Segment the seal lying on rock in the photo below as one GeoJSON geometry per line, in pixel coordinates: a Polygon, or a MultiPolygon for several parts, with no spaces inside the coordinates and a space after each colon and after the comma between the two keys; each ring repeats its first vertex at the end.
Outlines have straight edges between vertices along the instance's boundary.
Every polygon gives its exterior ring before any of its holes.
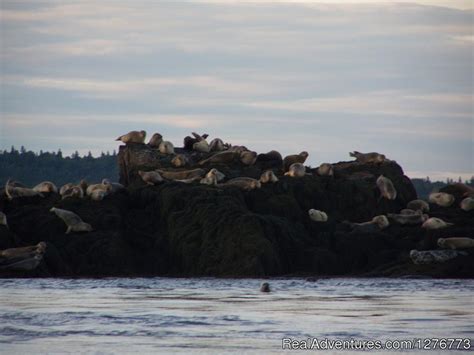
{"type": "Polygon", "coordinates": [[[377,216],[373,217],[371,221],[360,223],[349,223],[350,227],[351,227],[353,232],[362,233],[371,233],[376,232],[382,230],[386,228],[390,225],[389,221],[386,216],[382,215],[377,216]]]}
{"type": "Polygon", "coordinates": [[[180,180],[189,179],[197,177],[202,178],[205,174],[206,173],[204,169],[198,168],[197,169],[178,171],[170,171],[159,169],[155,170],[160,173],[163,178],[170,180],[180,180]]]}
{"type": "Polygon", "coordinates": [[[333,168],[331,164],[327,163],[322,163],[317,169],[316,171],[319,176],[333,176],[334,174],[333,168]]]}
{"type": "Polygon", "coordinates": [[[376,181],[376,184],[380,191],[382,197],[383,197],[389,200],[395,200],[397,196],[397,192],[392,182],[389,178],[385,177],[381,174],[376,181]]]}
{"type": "Polygon", "coordinates": [[[210,147],[208,143],[205,139],[203,139],[193,144],[193,150],[204,153],[209,153],[210,151],[210,147]]]}
{"type": "Polygon", "coordinates": [[[137,143],[144,144],[146,135],[146,131],[141,130],[143,131],[131,131],[117,138],[116,141],[121,141],[126,144],[131,143],[137,143]]]}
{"type": "Polygon", "coordinates": [[[295,163],[291,165],[288,171],[284,174],[285,176],[296,177],[304,177],[306,174],[306,169],[304,165],[300,163],[295,163]]]}
{"type": "Polygon", "coordinates": [[[429,219],[429,216],[425,214],[420,213],[422,212],[415,211],[415,213],[413,214],[398,214],[388,213],[387,216],[389,219],[401,225],[414,225],[421,224],[425,222],[429,219]]]}
{"type": "Polygon", "coordinates": [[[217,185],[218,179],[218,173],[223,174],[219,172],[218,171],[217,169],[213,168],[207,173],[205,177],[200,180],[201,185],[202,184],[209,185],[217,185]]]}
{"type": "Polygon", "coordinates": [[[0,225],[4,225],[4,226],[8,227],[7,218],[4,212],[0,211],[0,225]]]}
{"type": "Polygon", "coordinates": [[[150,146],[152,148],[159,148],[160,144],[162,143],[163,139],[162,135],[159,133],[154,133],[150,140],[149,139],[148,146],[150,146]]]}
{"type": "Polygon", "coordinates": [[[71,185],[64,189],[62,188],[66,186],[66,185],[61,188],[62,194],[61,192],[62,199],[70,198],[72,197],[83,198],[84,196],[84,191],[80,186],[76,186],[72,184],[69,184],[71,185]]]}
{"type": "Polygon", "coordinates": [[[209,143],[209,147],[211,152],[217,151],[218,152],[227,149],[227,147],[224,143],[220,138],[215,138],[209,143]]]}
{"type": "Polygon", "coordinates": [[[284,172],[288,171],[291,165],[297,163],[304,164],[304,163],[309,155],[307,151],[303,151],[298,154],[294,155],[290,155],[286,156],[283,160],[283,170],[284,172]]]}
{"type": "Polygon", "coordinates": [[[186,166],[189,162],[188,158],[183,154],[178,154],[171,160],[171,164],[175,167],[178,168],[186,166]]]}
{"type": "Polygon", "coordinates": [[[5,192],[9,200],[20,197],[26,197],[39,196],[43,197],[43,194],[30,188],[13,186],[11,183],[10,179],[6,182],[5,188],[5,192]]]}
{"type": "Polygon", "coordinates": [[[120,190],[121,190],[125,189],[124,185],[121,184],[116,182],[112,182],[108,179],[103,179],[102,182],[103,185],[108,186],[108,189],[110,193],[114,193],[120,190]]]}
{"type": "Polygon", "coordinates": [[[415,211],[419,210],[423,212],[429,212],[430,208],[429,209],[429,204],[425,201],[420,199],[416,199],[409,202],[408,201],[407,208],[415,211]]]}
{"type": "Polygon", "coordinates": [[[57,193],[58,191],[58,189],[55,184],[49,181],[45,181],[38,184],[34,187],[33,186],[33,190],[42,193],[57,193]]]}
{"type": "Polygon", "coordinates": [[[196,135],[200,138],[198,139],[195,137],[186,136],[183,141],[183,146],[185,150],[193,150],[193,145],[201,139],[205,139],[209,136],[208,134],[198,135],[197,134],[193,132],[193,135],[196,135]]]}
{"type": "Polygon", "coordinates": [[[29,271],[35,269],[40,263],[46,250],[46,242],[41,242],[34,246],[5,249],[6,250],[0,250],[0,269],[4,270],[25,271],[29,271]]]}
{"type": "Polygon", "coordinates": [[[439,218],[438,218],[433,217],[428,219],[422,224],[422,228],[429,229],[439,229],[448,227],[453,225],[453,223],[448,223],[439,218]]]}
{"type": "Polygon", "coordinates": [[[240,161],[244,164],[249,166],[255,164],[257,157],[257,153],[253,151],[244,151],[240,153],[240,161]]]}
{"type": "Polygon", "coordinates": [[[454,250],[427,250],[425,251],[411,250],[409,255],[411,259],[414,264],[430,264],[443,263],[447,261],[451,260],[461,255],[467,255],[467,253],[454,250]]]}
{"type": "Polygon", "coordinates": [[[429,202],[434,203],[442,207],[448,207],[450,206],[454,203],[455,199],[453,195],[447,193],[441,192],[437,192],[439,193],[433,193],[429,195],[429,202]]]}
{"type": "Polygon", "coordinates": [[[385,155],[374,152],[367,153],[363,153],[356,151],[348,153],[351,157],[355,157],[357,162],[362,163],[383,163],[386,159],[385,155]]]}
{"type": "Polygon", "coordinates": [[[223,184],[220,184],[217,186],[224,187],[234,186],[244,190],[252,190],[257,188],[261,188],[261,184],[260,181],[252,178],[246,177],[237,177],[239,178],[235,178],[228,181],[223,184]]]}
{"type": "Polygon", "coordinates": [[[311,208],[308,212],[310,219],[316,222],[327,222],[328,218],[327,214],[323,211],[312,209],[311,208]]]}
{"type": "Polygon", "coordinates": [[[199,165],[210,164],[229,164],[235,161],[240,157],[240,153],[231,151],[224,151],[217,153],[206,159],[202,160],[198,163],[199,165]]]}
{"type": "Polygon", "coordinates": [[[421,211],[419,210],[415,210],[417,211],[410,209],[402,209],[399,214],[402,215],[415,215],[420,214],[421,211]]]}
{"type": "Polygon", "coordinates": [[[474,239],[468,238],[459,238],[453,237],[455,238],[439,238],[437,241],[438,246],[445,249],[463,249],[474,248],[474,239]]]}
{"type": "Polygon", "coordinates": [[[49,210],[55,213],[58,217],[62,219],[67,226],[66,234],[73,232],[89,232],[93,230],[91,225],[82,221],[82,220],[78,215],[73,212],[66,210],[53,207],[49,210]]]}
{"type": "Polygon", "coordinates": [[[168,155],[174,154],[174,147],[172,143],[168,141],[162,141],[159,146],[159,150],[161,154],[165,154],[168,155]]]}
{"type": "Polygon", "coordinates": [[[263,172],[260,177],[260,182],[263,183],[274,183],[279,181],[277,177],[272,170],[268,170],[264,172],[263,172]]]}
{"type": "Polygon", "coordinates": [[[474,208],[474,198],[470,197],[467,197],[461,201],[460,206],[461,209],[467,212],[473,210],[474,208]]]}
{"type": "Polygon", "coordinates": [[[159,172],[157,171],[143,171],[139,170],[138,173],[144,182],[149,185],[154,185],[159,183],[163,181],[163,179],[159,172]]]}

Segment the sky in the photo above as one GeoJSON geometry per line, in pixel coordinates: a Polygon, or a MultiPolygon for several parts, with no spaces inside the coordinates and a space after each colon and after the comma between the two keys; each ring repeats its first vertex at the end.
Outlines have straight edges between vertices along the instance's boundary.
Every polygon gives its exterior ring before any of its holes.
{"type": "Polygon", "coordinates": [[[474,1],[328,1],[324,2],[294,1],[283,2],[191,1],[172,2],[144,1],[0,1],[0,78],[0,149],[24,146],[29,150],[62,150],[64,154],[111,151],[118,148],[116,137],[131,130],[146,130],[149,138],[156,131],[179,147],[184,137],[194,131],[260,152],[276,149],[284,155],[309,151],[308,165],[350,160],[348,152],[355,150],[363,152],[377,151],[398,162],[409,177],[470,178],[474,173],[473,57],[474,31],[474,1]]]}

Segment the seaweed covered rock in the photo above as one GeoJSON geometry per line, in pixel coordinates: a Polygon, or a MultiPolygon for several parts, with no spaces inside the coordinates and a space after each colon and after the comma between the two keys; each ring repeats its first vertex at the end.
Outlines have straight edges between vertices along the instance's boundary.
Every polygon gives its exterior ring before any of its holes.
{"type": "MultiPolygon", "coordinates": [[[[128,188],[108,195],[100,202],[75,197],[62,200],[54,192],[44,197],[20,197],[9,201],[0,190],[0,209],[8,216],[9,228],[0,227],[0,247],[25,246],[44,241],[49,246],[38,271],[38,276],[122,276],[126,275],[233,276],[320,275],[370,275],[437,274],[452,277],[473,277],[474,271],[468,271],[474,257],[474,251],[468,250],[468,255],[431,269],[424,265],[413,265],[408,258],[411,249],[424,250],[435,248],[438,237],[470,237],[474,231],[474,211],[466,212],[455,206],[444,208],[433,206],[430,215],[442,217],[455,225],[441,230],[425,230],[419,225],[411,226],[392,224],[386,229],[363,232],[351,229],[347,222],[365,222],[378,215],[398,212],[417,196],[413,186],[399,165],[391,161],[380,163],[341,162],[333,165],[334,176],[321,176],[309,168],[305,177],[297,178],[284,176],[278,161],[273,169],[279,180],[249,191],[223,185],[211,186],[194,182],[189,184],[168,180],[156,186],[148,186],[138,177],[137,170],[171,169],[172,155],[163,155],[156,150],[140,144],[130,144],[120,148],[119,161],[122,181],[128,188]],[[65,234],[66,225],[50,211],[52,206],[74,212],[94,228],[91,232],[65,234]],[[381,175],[390,178],[398,193],[395,201],[382,198],[375,181],[381,175]],[[309,208],[324,211],[328,216],[327,222],[321,223],[311,220],[308,215],[309,208]]],[[[177,149],[178,153],[187,155],[192,167],[200,166],[206,171],[215,166],[229,178],[240,176],[258,178],[263,171],[271,166],[271,159],[262,158],[250,167],[238,161],[220,165],[196,164],[212,154],[177,149]]]]}

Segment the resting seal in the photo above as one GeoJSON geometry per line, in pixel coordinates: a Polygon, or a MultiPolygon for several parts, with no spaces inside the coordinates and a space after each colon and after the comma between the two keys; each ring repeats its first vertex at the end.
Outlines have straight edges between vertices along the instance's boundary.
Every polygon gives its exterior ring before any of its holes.
{"type": "Polygon", "coordinates": [[[409,255],[411,259],[414,264],[428,264],[443,263],[447,261],[451,260],[461,255],[466,255],[466,252],[461,252],[454,250],[427,250],[425,251],[411,250],[409,255]]]}
{"type": "Polygon", "coordinates": [[[283,170],[285,173],[289,169],[291,165],[297,163],[304,164],[304,163],[309,155],[306,151],[304,151],[296,155],[290,155],[286,156],[283,160],[283,170]]]}
{"type": "Polygon", "coordinates": [[[279,181],[277,177],[272,170],[267,170],[261,174],[260,179],[259,179],[261,183],[275,183],[279,181]]]}
{"type": "Polygon", "coordinates": [[[40,242],[35,246],[31,246],[15,248],[0,250],[0,269],[7,270],[25,271],[29,271],[35,269],[40,263],[46,250],[46,242],[40,242]]]}
{"type": "Polygon", "coordinates": [[[467,212],[473,210],[474,208],[474,198],[470,197],[466,197],[461,201],[460,206],[461,209],[467,212]]]}
{"type": "Polygon", "coordinates": [[[240,153],[240,161],[244,164],[249,166],[255,164],[257,157],[257,153],[253,151],[244,151],[240,153]]]}
{"type": "Polygon", "coordinates": [[[204,153],[209,153],[210,151],[210,147],[207,141],[204,139],[205,140],[201,140],[193,144],[193,150],[204,153]]]}
{"type": "Polygon", "coordinates": [[[228,187],[229,186],[234,186],[244,190],[251,190],[259,188],[261,188],[261,184],[260,181],[252,178],[246,177],[237,177],[239,178],[235,178],[228,181],[223,184],[219,184],[218,186],[228,187]]]}
{"type": "Polygon", "coordinates": [[[422,228],[429,229],[439,229],[448,227],[453,225],[453,223],[448,223],[439,218],[438,218],[433,217],[428,219],[422,224],[422,228]]]}
{"type": "Polygon", "coordinates": [[[331,164],[327,163],[322,163],[317,169],[317,174],[321,176],[333,176],[334,174],[333,168],[331,164]]]}
{"type": "Polygon", "coordinates": [[[438,246],[442,248],[455,250],[456,249],[463,249],[474,248],[474,239],[468,238],[439,238],[437,242],[438,246]]]}
{"type": "Polygon", "coordinates": [[[137,143],[144,144],[145,139],[146,135],[146,131],[141,130],[143,131],[132,131],[117,138],[116,141],[121,141],[126,144],[131,143],[137,143]]]}
{"type": "Polygon", "coordinates": [[[328,218],[327,214],[324,212],[319,210],[311,209],[308,212],[310,219],[316,222],[327,222],[328,218]]]}
{"type": "Polygon", "coordinates": [[[205,174],[205,170],[201,169],[202,168],[196,168],[198,169],[179,171],[169,171],[157,169],[156,171],[160,173],[163,178],[170,180],[180,180],[189,179],[197,177],[202,178],[205,174]]]}
{"type": "Polygon", "coordinates": [[[301,163],[294,163],[289,167],[289,171],[288,171],[284,174],[285,176],[296,177],[304,177],[306,174],[306,170],[305,166],[301,163]]]}
{"type": "Polygon", "coordinates": [[[429,219],[429,216],[420,212],[416,212],[413,214],[393,214],[391,213],[387,214],[387,215],[389,219],[394,221],[399,224],[404,225],[414,225],[421,224],[425,222],[429,219]]]}
{"type": "Polygon", "coordinates": [[[139,169],[138,174],[146,184],[150,185],[154,185],[159,183],[163,181],[162,177],[158,171],[144,171],[140,170],[139,169]]]}
{"type": "Polygon", "coordinates": [[[203,184],[208,185],[212,185],[216,186],[218,181],[218,173],[223,175],[225,175],[221,173],[216,169],[211,169],[206,175],[205,177],[200,180],[200,183],[203,184]]]}
{"type": "Polygon", "coordinates": [[[454,203],[455,199],[453,195],[447,193],[441,192],[437,192],[439,193],[433,193],[429,195],[429,202],[434,203],[442,207],[448,207],[450,206],[454,203]]]}
{"type": "Polygon", "coordinates": [[[360,223],[350,223],[353,232],[364,233],[371,233],[379,231],[384,229],[388,227],[390,224],[386,216],[382,215],[377,216],[373,217],[371,221],[360,223]]]}
{"type": "Polygon", "coordinates": [[[55,184],[49,181],[45,181],[38,184],[34,187],[33,186],[33,190],[42,193],[56,193],[59,191],[58,190],[55,184]]]}
{"type": "Polygon", "coordinates": [[[389,178],[387,178],[382,175],[380,175],[376,181],[376,184],[380,191],[382,197],[383,197],[389,200],[395,200],[397,196],[397,192],[392,182],[389,178]]]}
{"type": "Polygon", "coordinates": [[[64,199],[74,197],[83,198],[84,196],[84,190],[79,186],[75,186],[71,184],[71,186],[63,190],[61,194],[63,200],[64,199]]]}
{"type": "Polygon", "coordinates": [[[188,163],[189,162],[187,157],[183,154],[178,154],[171,160],[171,164],[175,167],[177,168],[186,166],[188,163]]]}
{"type": "Polygon", "coordinates": [[[383,163],[386,159],[385,155],[374,152],[367,153],[363,153],[356,151],[348,153],[351,157],[355,157],[357,162],[362,163],[383,163]]]}
{"type": "Polygon", "coordinates": [[[202,160],[198,163],[199,165],[212,164],[227,164],[232,163],[237,160],[240,156],[240,153],[235,152],[231,151],[224,151],[217,153],[206,159],[202,160]]]}
{"type": "Polygon", "coordinates": [[[174,154],[174,147],[172,143],[168,141],[162,141],[159,146],[159,150],[161,154],[168,154],[166,155],[174,154]]]}
{"type": "Polygon", "coordinates": [[[150,140],[149,139],[148,146],[150,146],[152,148],[159,148],[159,147],[163,140],[162,138],[163,138],[161,134],[159,133],[154,133],[150,140]]]}
{"type": "Polygon", "coordinates": [[[415,210],[415,211],[419,210],[423,212],[429,212],[430,208],[429,209],[429,204],[425,201],[420,199],[416,199],[409,202],[408,201],[407,207],[408,209],[415,210]]]}
{"type": "Polygon", "coordinates": [[[221,139],[217,138],[215,138],[209,143],[209,147],[211,152],[216,151],[222,151],[226,149],[227,148],[223,141],[221,139]]]}
{"type": "Polygon", "coordinates": [[[26,197],[39,196],[43,197],[42,193],[36,191],[32,189],[24,187],[19,187],[13,186],[10,180],[10,178],[6,183],[5,188],[5,192],[7,196],[8,199],[11,200],[18,197],[26,197]]]}
{"type": "Polygon", "coordinates": [[[207,134],[199,135],[193,132],[192,135],[193,133],[194,138],[187,136],[184,138],[183,145],[185,150],[193,150],[193,145],[200,140],[205,139],[210,135],[207,134]]]}
{"type": "Polygon", "coordinates": [[[49,210],[55,213],[58,217],[62,219],[67,226],[66,234],[69,234],[71,232],[89,232],[93,230],[91,225],[82,221],[82,220],[78,215],[73,212],[66,210],[53,207],[49,210]]]}

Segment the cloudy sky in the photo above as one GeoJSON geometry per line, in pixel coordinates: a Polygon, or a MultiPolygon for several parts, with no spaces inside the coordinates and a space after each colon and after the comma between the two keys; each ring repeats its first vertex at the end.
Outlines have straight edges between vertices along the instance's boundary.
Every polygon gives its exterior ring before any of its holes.
{"type": "Polygon", "coordinates": [[[34,151],[62,149],[64,153],[112,151],[118,147],[114,139],[125,131],[145,129],[148,133],[159,132],[178,146],[191,131],[205,132],[235,144],[243,144],[261,153],[275,148],[285,154],[308,150],[310,165],[349,159],[350,150],[382,152],[402,165],[409,176],[441,178],[473,175],[474,120],[473,115],[473,1],[373,1],[279,2],[263,1],[247,3],[232,1],[188,2],[128,1],[1,1],[0,40],[1,44],[0,149],[23,146],[34,151]]]}

